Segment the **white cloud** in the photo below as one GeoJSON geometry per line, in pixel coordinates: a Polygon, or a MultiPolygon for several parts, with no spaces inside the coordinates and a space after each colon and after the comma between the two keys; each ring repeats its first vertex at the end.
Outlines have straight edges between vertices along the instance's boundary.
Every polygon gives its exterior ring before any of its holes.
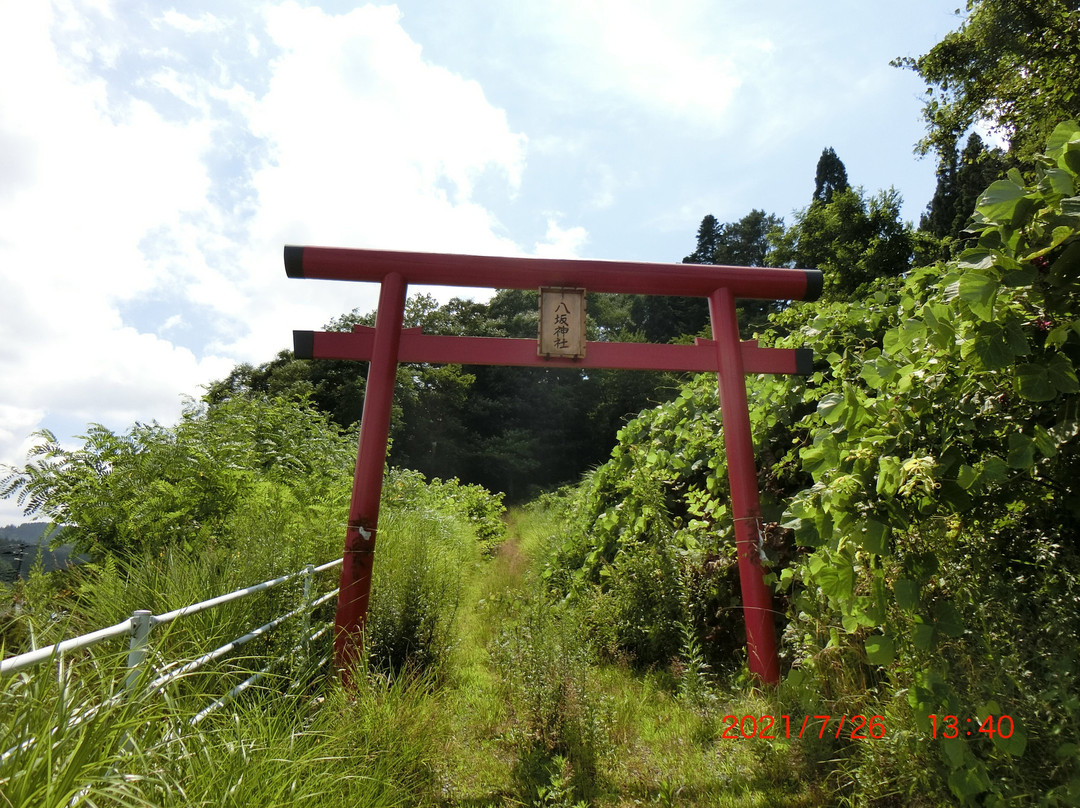
{"type": "MultiPolygon", "coordinates": [[[[135,420],[174,420],[183,394],[198,394],[200,384],[225,375],[236,361],[263,361],[289,344],[292,329],[318,327],[344,310],[373,307],[376,293],[369,285],[287,280],[280,252],[286,242],[476,253],[521,254],[492,213],[472,198],[478,181],[514,194],[524,170],[526,138],[510,128],[505,113],[488,102],[480,86],[428,61],[401,28],[395,8],[366,6],[340,16],[288,2],[266,8],[270,41],[241,35],[237,45],[244,54],[278,53],[264,68],[267,84],[245,87],[225,68],[194,72],[167,47],[102,39],[100,21],[73,5],[32,3],[0,6],[0,26],[20,32],[0,54],[0,75],[28,77],[0,89],[0,141],[9,157],[0,162],[0,377],[4,378],[0,462],[22,463],[29,431],[56,422],[97,421],[121,430],[135,420]],[[137,50],[150,66],[124,85],[93,75],[94,60],[114,67],[137,50]],[[169,97],[183,101],[182,114],[155,105],[169,97]],[[242,168],[211,169],[215,155],[242,168]],[[58,31],[68,50],[60,53],[51,35],[58,31]]],[[[158,21],[143,21],[147,32],[168,28],[218,43],[221,23],[217,17],[166,12],[158,21]]]]}
{"type": "Polygon", "coordinates": [[[510,129],[505,113],[488,102],[480,86],[424,60],[421,48],[402,31],[396,8],[365,6],[338,17],[288,2],[269,11],[268,28],[281,55],[273,62],[269,91],[249,109],[252,130],[272,146],[270,159],[252,180],[258,193],[258,212],[251,224],[250,252],[244,257],[253,272],[242,284],[248,305],[242,311],[252,330],[232,346],[236,353],[266,355],[267,334],[288,335],[288,329],[319,327],[335,315],[354,307],[374,308],[377,292],[371,285],[286,280],[280,256],[284,243],[480,254],[522,254],[522,248],[508,237],[491,211],[472,199],[475,186],[482,177],[494,175],[510,195],[518,187],[525,164],[526,137],[510,129]]]}
{"type": "Polygon", "coordinates": [[[598,104],[605,109],[614,104],[709,129],[728,125],[727,110],[749,67],[741,55],[769,49],[771,43],[760,37],[743,38],[742,31],[728,31],[723,24],[723,10],[697,0],[558,0],[519,9],[519,24],[532,30],[548,51],[547,70],[561,78],[554,84],[564,86],[562,103],[598,104]],[[582,88],[588,92],[587,102],[576,96],[582,88]]]}
{"type": "Polygon", "coordinates": [[[573,258],[580,257],[580,253],[588,238],[587,231],[581,225],[563,229],[559,224],[557,216],[553,216],[547,220],[547,229],[544,242],[537,242],[534,249],[534,254],[539,257],[546,258],[573,258]]]}
{"type": "Polygon", "coordinates": [[[225,27],[225,23],[212,14],[206,12],[196,17],[192,17],[172,9],[165,12],[161,18],[164,23],[186,33],[200,33],[220,31],[225,27]]]}
{"type": "Polygon", "coordinates": [[[139,243],[152,228],[171,224],[187,209],[197,209],[204,201],[209,179],[199,157],[211,132],[208,125],[169,124],[145,103],[135,101],[119,112],[108,104],[103,81],[75,79],[63,70],[49,37],[49,10],[42,5],[34,16],[24,15],[17,47],[0,52],[0,74],[34,75],[34,82],[10,82],[2,100],[2,125],[8,136],[33,142],[37,153],[29,178],[16,193],[0,201],[6,236],[0,248],[5,295],[0,296],[0,337],[11,348],[0,357],[0,374],[5,380],[5,398],[37,412],[39,402],[49,401],[48,409],[75,409],[101,418],[148,409],[153,417],[169,417],[175,410],[177,385],[204,380],[209,369],[189,352],[123,326],[115,306],[161,284],[163,271],[141,253],[139,243]]]}
{"type": "Polygon", "coordinates": [[[518,186],[524,163],[525,137],[510,130],[504,113],[487,102],[480,86],[423,61],[420,49],[400,28],[396,8],[366,6],[337,18],[314,8],[301,9],[290,1],[269,14],[270,34],[285,53],[275,61],[270,89],[252,112],[253,130],[273,143],[273,160],[256,178],[262,208],[261,227],[291,230],[319,239],[348,237],[351,242],[416,249],[454,249],[456,245],[504,252],[511,244],[493,233],[498,226],[489,213],[470,202],[474,184],[485,171],[497,171],[511,188],[518,186]]]}

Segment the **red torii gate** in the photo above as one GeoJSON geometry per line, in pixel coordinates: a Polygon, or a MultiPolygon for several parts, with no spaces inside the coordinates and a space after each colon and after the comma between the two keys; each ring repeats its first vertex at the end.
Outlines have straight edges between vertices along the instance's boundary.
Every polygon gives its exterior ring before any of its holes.
{"type": "Polygon", "coordinates": [[[776,685],[780,677],[770,593],[760,564],[761,514],[745,385],[745,373],[808,374],[813,356],[809,349],[769,349],[739,339],[735,299],[814,300],[820,295],[824,278],[819,270],[759,268],[612,261],[515,258],[286,246],[283,259],[288,277],[379,282],[381,286],[375,327],[356,327],[352,333],[294,331],[295,357],[370,361],[346,536],[335,628],[335,655],[338,668],[347,668],[359,649],[367,613],[394,384],[398,362],[474,364],[717,372],[750,670],[762,681],[776,685]],[[401,329],[408,284],[498,288],[583,287],[593,292],[704,297],[709,301],[713,338],[688,345],[588,342],[584,358],[540,356],[535,340],[426,335],[419,329],[401,329]]]}

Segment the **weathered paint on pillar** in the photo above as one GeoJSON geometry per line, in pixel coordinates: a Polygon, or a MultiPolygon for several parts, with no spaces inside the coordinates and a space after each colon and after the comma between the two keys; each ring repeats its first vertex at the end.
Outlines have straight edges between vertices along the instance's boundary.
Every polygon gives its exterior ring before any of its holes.
{"type": "Polygon", "coordinates": [[[393,397],[407,288],[407,284],[401,274],[389,273],[382,281],[375,327],[374,341],[365,391],[357,459],[349,513],[335,627],[335,658],[338,669],[347,672],[361,651],[370,593],[379,510],[393,397]]]}
{"type": "Polygon", "coordinates": [[[718,381],[722,420],[722,433],[728,464],[731,503],[736,541],[750,672],[771,686],[779,683],[779,666],[770,588],[765,583],[761,564],[762,522],[742,356],[735,309],[735,299],[729,289],[720,288],[709,297],[713,334],[718,356],[718,381]]]}

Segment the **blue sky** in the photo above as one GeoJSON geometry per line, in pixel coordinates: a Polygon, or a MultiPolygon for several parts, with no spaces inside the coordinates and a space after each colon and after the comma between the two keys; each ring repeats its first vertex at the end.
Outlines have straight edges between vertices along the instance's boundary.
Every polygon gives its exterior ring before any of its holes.
{"type": "MultiPolygon", "coordinates": [[[[171,4],[119,0],[0,0],[0,29],[7,33],[0,69],[0,463],[21,464],[35,429],[50,428],[67,441],[94,421],[122,430],[137,420],[173,422],[183,401],[242,361],[263,362],[290,345],[292,329],[318,328],[345,310],[374,308],[377,290],[370,285],[287,280],[280,256],[284,243],[451,252],[677,262],[693,249],[696,229],[706,213],[731,222],[757,207],[787,218],[810,201],[817,158],[826,146],[837,150],[852,182],[871,192],[894,185],[904,197],[904,217],[916,222],[934,188],[934,163],[914,157],[924,88],[916,75],[888,66],[895,56],[918,56],[960,24],[954,0],[662,0],[445,0],[404,0],[397,3],[192,1],[171,4]]],[[[13,502],[0,501],[0,525],[22,519],[13,502]]]]}

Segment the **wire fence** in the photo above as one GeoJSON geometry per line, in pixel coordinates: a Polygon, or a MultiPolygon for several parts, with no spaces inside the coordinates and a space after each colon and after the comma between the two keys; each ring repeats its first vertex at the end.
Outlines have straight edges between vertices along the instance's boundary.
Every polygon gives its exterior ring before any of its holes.
{"type": "MultiPolygon", "coordinates": [[[[212,662],[225,658],[249,642],[267,635],[292,620],[300,620],[300,645],[280,655],[194,715],[190,722],[194,726],[268,674],[272,668],[325,635],[331,629],[328,622],[312,631],[311,616],[319,607],[338,595],[337,587],[319,596],[312,593],[314,576],[341,564],[342,558],[317,566],[308,564],[304,569],[158,615],[146,610],[137,610],[130,617],[116,624],[44,647],[0,660],[0,677],[23,672],[48,663],[55,663],[62,701],[69,671],[65,656],[116,638],[128,636],[125,686],[111,701],[123,698],[149,679],[148,690],[161,691],[168,685],[212,662]],[[268,591],[296,579],[302,579],[302,595],[296,607],[232,639],[220,646],[151,679],[154,672],[146,671],[152,648],[152,635],[155,628],[230,602],[268,591]]],[[[88,720],[109,702],[82,711],[71,718],[73,723],[88,720]]],[[[13,749],[0,754],[1,763],[17,750],[13,749]]],[[[325,665],[330,660],[328,655],[317,662],[316,667],[325,665]]]]}

